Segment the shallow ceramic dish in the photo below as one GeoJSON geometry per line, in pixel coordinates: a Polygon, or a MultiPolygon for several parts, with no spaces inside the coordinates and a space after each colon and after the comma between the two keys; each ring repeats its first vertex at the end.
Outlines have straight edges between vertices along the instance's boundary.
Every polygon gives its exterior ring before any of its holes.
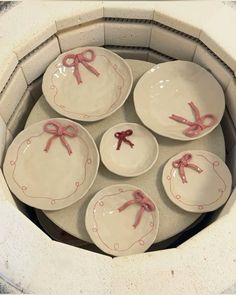
{"type": "Polygon", "coordinates": [[[232,177],[228,168],[224,162],[216,155],[207,151],[201,150],[192,150],[179,153],[168,161],[163,170],[162,181],[164,188],[171,201],[184,210],[192,212],[206,212],[215,210],[223,205],[227,200],[230,194],[232,187],[232,177]]]}
{"type": "Polygon", "coordinates": [[[8,184],[13,193],[23,202],[33,207],[46,210],[56,210],[64,208],[72,204],[82,198],[87,192],[93,183],[97,174],[99,163],[99,156],[97,148],[93,139],[84,127],[67,119],[60,119],[55,119],[42,121],[31,126],[18,134],[12,143],[7,152],[4,164],[4,173],[8,184]]]}
{"type": "Polygon", "coordinates": [[[140,188],[126,184],[121,184],[107,187],[97,193],[90,202],[87,209],[85,221],[87,230],[92,240],[100,249],[109,254],[116,256],[121,256],[145,252],[156,239],[159,225],[159,214],[158,210],[150,198],[140,188]]]}
{"type": "Polygon", "coordinates": [[[52,108],[59,113],[65,116],[76,120],[87,121],[96,121],[111,115],[125,102],[131,90],[133,80],[131,70],[128,64],[121,57],[110,51],[100,47],[81,47],[62,54],[48,67],[43,77],[42,89],[46,99],[52,108]]]}
{"type": "Polygon", "coordinates": [[[157,159],[159,151],[158,143],[155,137],[147,129],[140,125],[136,123],[122,123],[114,126],[104,133],[100,145],[100,151],[101,159],[104,164],[108,169],[114,173],[122,176],[131,177],[140,175],[146,172],[153,167],[157,159]]]}
{"type": "Polygon", "coordinates": [[[195,63],[183,61],[174,61],[160,64],[155,66],[146,73],[143,76],[139,81],[134,91],[134,101],[137,114],[145,125],[160,135],[179,140],[191,140],[199,138],[211,132],[219,123],[223,115],[225,106],[225,102],[223,90],[215,78],[206,70],[195,63]]]}

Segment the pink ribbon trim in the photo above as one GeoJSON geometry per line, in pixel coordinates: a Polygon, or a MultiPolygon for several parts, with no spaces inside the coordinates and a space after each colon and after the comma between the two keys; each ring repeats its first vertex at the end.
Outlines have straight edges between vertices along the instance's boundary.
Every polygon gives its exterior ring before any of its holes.
{"type": "Polygon", "coordinates": [[[192,163],[189,163],[189,160],[190,162],[192,158],[192,154],[188,153],[179,159],[172,162],[172,166],[179,169],[179,173],[182,180],[182,183],[187,183],[187,181],[185,173],[185,169],[187,167],[192,169],[199,173],[203,172],[203,170],[196,165],[192,163]]]}
{"type": "Polygon", "coordinates": [[[125,209],[131,205],[133,204],[137,204],[140,205],[140,208],[138,212],[137,213],[133,227],[136,228],[140,222],[143,215],[144,211],[149,211],[147,212],[153,211],[155,210],[155,206],[153,202],[148,198],[140,191],[136,191],[133,193],[134,199],[132,200],[130,200],[123,204],[122,206],[118,208],[119,212],[123,211],[125,209]]]}
{"type": "Polygon", "coordinates": [[[169,117],[171,119],[189,126],[188,128],[183,131],[184,134],[189,137],[194,137],[198,135],[203,130],[212,126],[216,123],[217,119],[214,115],[210,113],[202,116],[201,117],[200,112],[196,105],[192,102],[188,103],[192,110],[195,118],[195,122],[192,122],[180,116],[173,114],[169,117]],[[209,124],[204,124],[204,123],[207,119],[210,120],[209,124]]]}
{"type": "Polygon", "coordinates": [[[59,137],[61,141],[61,142],[65,147],[67,150],[69,155],[72,154],[72,150],[68,142],[66,141],[65,136],[67,136],[73,138],[77,136],[78,132],[78,128],[75,126],[71,124],[69,124],[66,126],[61,125],[59,122],[52,120],[53,121],[48,121],[44,126],[44,131],[47,133],[52,134],[52,135],[48,140],[46,145],[44,151],[48,152],[52,143],[52,141],[59,137]]]}
{"type": "Polygon", "coordinates": [[[89,49],[77,54],[69,54],[65,55],[62,62],[64,66],[69,67],[74,67],[74,76],[76,77],[78,84],[82,83],[82,80],[81,75],[79,69],[79,63],[80,63],[88,70],[95,75],[98,76],[100,75],[98,71],[92,66],[87,63],[94,61],[96,56],[94,51],[91,49],[89,49]],[[72,59],[73,61],[69,63],[68,60],[72,59]]]}
{"type": "Polygon", "coordinates": [[[118,132],[117,131],[114,135],[118,140],[117,146],[116,150],[120,150],[120,149],[122,142],[126,143],[126,144],[130,145],[131,148],[133,148],[134,144],[129,140],[125,137],[131,136],[133,133],[134,132],[130,129],[127,129],[129,130],[118,132]]]}

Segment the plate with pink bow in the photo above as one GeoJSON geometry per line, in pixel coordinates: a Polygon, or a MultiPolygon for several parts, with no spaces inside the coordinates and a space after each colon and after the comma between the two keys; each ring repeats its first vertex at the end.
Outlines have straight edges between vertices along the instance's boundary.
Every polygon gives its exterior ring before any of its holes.
{"type": "Polygon", "coordinates": [[[184,141],[193,140],[204,136],[211,132],[220,122],[224,113],[225,103],[224,93],[220,85],[214,77],[205,69],[195,63],[184,61],[174,61],[160,64],[155,66],[143,75],[137,84],[134,93],[134,100],[136,112],[144,124],[158,134],[171,138],[184,141]]]}
{"type": "Polygon", "coordinates": [[[119,184],[106,187],[97,193],[90,202],[87,208],[85,220],[86,228],[93,242],[104,252],[114,256],[123,256],[145,252],[154,242],[157,236],[159,225],[159,212],[157,207],[151,198],[141,189],[135,186],[127,184],[119,184]]]}
{"type": "Polygon", "coordinates": [[[222,206],[227,200],[230,195],[232,187],[232,176],[226,164],[216,155],[210,152],[202,150],[191,150],[189,151],[184,151],[171,158],[166,164],[163,170],[162,181],[165,190],[170,200],[178,206],[186,211],[201,213],[215,210],[222,206]]]}
{"type": "Polygon", "coordinates": [[[29,127],[17,135],[10,146],[7,152],[4,163],[4,174],[9,187],[16,197],[26,204],[39,209],[48,210],[56,210],[64,208],[74,203],[83,197],[87,192],[93,183],[97,174],[99,163],[99,156],[97,148],[93,139],[86,129],[80,125],[67,119],[56,118],[39,122],[29,127]]]}
{"type": "Polygon", "coordinates": [[[130,68],[126,61],[111,51],[100,47],[80,47],[62,54],[54,61],[49,66],[44,74],[42,87],[44,95],[48,103],[55,111],[64,116],[75,120],[84,121],[95,121],[100,120],[114,113],[118,108],[122,106],[130,93],[133,81],[132,73],[130,68]]]}

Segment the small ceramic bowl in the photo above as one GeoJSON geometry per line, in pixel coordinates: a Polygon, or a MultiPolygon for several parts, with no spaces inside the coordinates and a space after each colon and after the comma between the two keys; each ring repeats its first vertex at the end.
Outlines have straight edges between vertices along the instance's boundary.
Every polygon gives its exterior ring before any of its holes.
{"type": "Polygon", "coordinates": [[[141,253],[147,250],[155,240],[157,235],[159,224],[159,213],[157,208],[149,196],[139,188],[128,184],[120,184],[107,187],[97,193],[90,202],[87,209],[85,221],[87,230],[94,243],[103,251],[114,256],[120,256],[141,253]]]}
{"type": "Polygon", "coordinates": [[[227,200],[230,194],[232,187],[232,177],[228,168],[224,162],[216,155],[207,151],[199,150],[192,150],[188,151],[185,151],[178,154],[169,160],[166,164],[163,171],[162,180],[163,185],[166,192],[171,201],[184,210],[191,212],[201,213],[215,210],[222,206],[227,200]]]}
{"type": "Polygon", "coordinates": [[[112,172],[118,175],[128,177],[132,177],[140,175],[148,171],[155,163],[158,157],[159,150],[159,146],[157,141],[155,137],[147,129],[140,125],[135,123],[122,123],[111,127],[103,136],[100,145],[100,149],[101,159],[105,166],[112,172]]]}

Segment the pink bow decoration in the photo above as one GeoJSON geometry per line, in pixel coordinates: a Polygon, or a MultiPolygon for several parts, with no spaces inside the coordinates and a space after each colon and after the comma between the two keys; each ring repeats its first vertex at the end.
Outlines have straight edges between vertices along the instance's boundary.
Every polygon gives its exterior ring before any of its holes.
{"type": "Polygon", "coordinates": [[[118,132],[117,131],[114,135],[118,140],[118,142],[116,150],[120,150],[120,149],[122,142],[126,142],[125,143],[130,145],[131,148],[133,148],[134,144],[129,140],[125,137],[131,136],[133,133],[134,132],[130,129],[127,129],[129,130],[118,132]]]}
{"type": "Polygon", "coordinates": [[[185,173],[185,169],[187,167],[192,169],[199,173],[203,172],[203,170],[196,165],[192,163],[189,163],[189,160],[190,162],[192,158],[192,154],[188,153],[184,155],[179,159],[172,162],[172,166],[179,169],[179,173],[182,180],[182,183],[187,183],[187,181],[185,173]]]}
{"type": "Polygon", "coordinates": [[[73,138],[77,136],[78,131],[77,127],[71,124],[69,124],[66,126],[61,125],[59,122],[52,120],[53,121],[48,121],[44,126],[44,131],[52,135],[48,140],[48,141],[45,147],[44,151],[48,152],[48,150],[49,150],[53,140],[59,137],[61,141],[61,142],[65,147],[67,150],[69,155],[72,154],[72,150],[68,142],[66,141],[65,136],[67,136],[73,138]]]}
{"type": "Polygon", "coordinates": [[[195,118],[195,122],[188,121],[188,120],[180,116],[173,114],[169,117],[171,119],[189,126],[188,128],[183,131],[184,134],[189,137],[194,137],[198,135],[203,130],[212,126],[216,123],[217,119],[216,118],[213,114],[210,113],[202,116],[201,117],[200,112],[196,105],[192,102],[188,103],[192,110],[195,118]],[[204,122],[208,119],[210,121],[208,124],[204,124],[204,122]]]}
{"type": "Polygon", "coordinates": [[[79,63],[80,63],[92,73],[97,76],[99,76],[100,75],[98,71],[92,66],[87,63],[94,61],[95,57],[96,57],[95,53],[92,49],[88,49],[78,54],[69,54],[65,55],[62,62],[64,66],[69,67],[74,67],[74,76],[76,77],[78,84],[82,83],[82,81],[79,69],[79,63]],[[70,59],[74,60],[73,61],[69,63],[68,60],[70,59]],[[87,55],[90,54],[90,56],[87,55]]]}
{"type": "Polygon", "coordinates": [[[129,206],[133,204],[137,204],[140,205],[140,209],[137,213],[133,227],[136,228],[140,222],[143,215],[144,211],[149,211],[147,212],[153,211],[155,210],[155,206],[153,202],[148,198],[140,191],[136,191],[132,194],[134,195],[134,199],[126,202],[122,206],[118,208],[119,212],[123,211],[125,209],[129,206]]]}

